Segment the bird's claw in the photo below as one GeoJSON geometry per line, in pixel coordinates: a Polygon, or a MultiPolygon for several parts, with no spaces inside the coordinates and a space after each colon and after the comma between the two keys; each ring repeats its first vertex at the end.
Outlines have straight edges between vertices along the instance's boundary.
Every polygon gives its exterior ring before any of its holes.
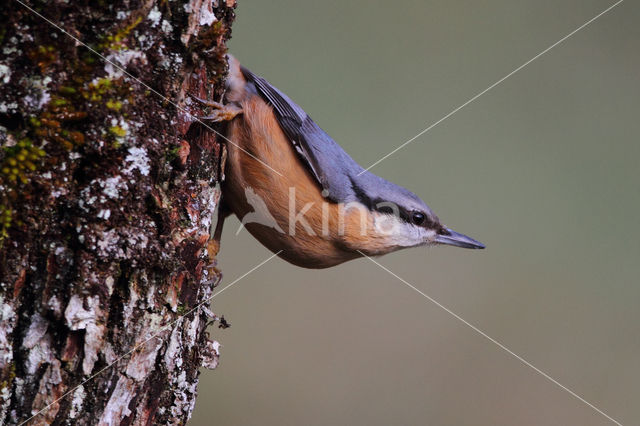
{"type": "Polygon", "coordinates": [[[202,104],[215,109],[210,115],[197,117],[197,120],[217,122],[230,121],[244,111],[241,108],[233,104],[225,104],[210,100],[203,99],[191,94],[190,95],[193,99],[202,104]]]}
{"type": "Polygon", "coordinates": [[[192,94],[189,94],[189,96],[201,104],[207,106],[215,108],[220,108],[224,107],[222,103],[211,100],[204,99],[192,94]]]}

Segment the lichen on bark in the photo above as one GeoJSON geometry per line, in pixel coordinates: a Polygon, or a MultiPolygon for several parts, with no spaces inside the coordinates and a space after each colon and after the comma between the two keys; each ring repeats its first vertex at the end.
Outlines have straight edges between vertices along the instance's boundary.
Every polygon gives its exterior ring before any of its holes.
{"type": "Polygon", "coordinates": [[[189,113],[201,114],[187,96],[220,97],[227,63],[224,56],[234,14],[235,1],[128,1],[81,3],[60,1],[7,2],[0,15],[0,423],[17,424],[37,414],[28,424],[170,424],[185,423],[193,410],[200,366],[216,367],[219,345],[206,334],[206,325],[217,318],[207,309],[192,309],[208,300],[220,275],[207,249],[213,211],[219,199],[221,145],[215,134],[195,123],[189,113]]]}

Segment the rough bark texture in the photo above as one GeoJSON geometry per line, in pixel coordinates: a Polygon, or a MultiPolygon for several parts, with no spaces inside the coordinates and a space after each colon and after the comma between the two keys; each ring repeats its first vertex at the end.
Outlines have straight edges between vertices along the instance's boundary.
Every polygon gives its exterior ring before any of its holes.
{"type": "Polygon", "coordinates": [[[208,339],[205,328],[216,317],[206,308],[191,309],[209,298],[220,275],[207,251],[212,214],[220,195],[215,185],[220,176],[222,149],[214,133],[193,122],[183,108],[198,115],[202,114],[185,93],[219,99],[226,65],[225,54],[236,0],[146,1],[129,0],[86,2],[28,0],[26,4],[105,57],[107,62],[15,0],[8,0],[0,11],[0,304],[0,424],[18,424],[32,417],[27,424],[176,424],[186,422],[194,408],[199,367],[217,365],[218,344],[208,339]]]}

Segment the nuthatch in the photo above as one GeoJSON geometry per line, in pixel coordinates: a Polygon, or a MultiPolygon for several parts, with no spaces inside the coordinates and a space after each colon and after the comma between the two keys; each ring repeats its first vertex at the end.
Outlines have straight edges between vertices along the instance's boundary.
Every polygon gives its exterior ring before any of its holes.
{"type": "Polygon", "coordinates": [[[214,121],[229,121],[226,131],[228,158],[222,192],[221,208],[214,238],[219,242],[224,218],[232,212],[241,220],[249,232],[270,250],[291,263],[305,268],[327,268],[364,255],[377,256],[408,247],[442,244],[474,249],[485,248],[480,242],[445,227],[431,210],[418,196],[406,189],[364,170],[295,103],[277,88],[239,64],[235,58],[229,55],[229,73],[226,84],[226,104],[197,100],[215,109],[212,115],[202,118],[214,121]]]}

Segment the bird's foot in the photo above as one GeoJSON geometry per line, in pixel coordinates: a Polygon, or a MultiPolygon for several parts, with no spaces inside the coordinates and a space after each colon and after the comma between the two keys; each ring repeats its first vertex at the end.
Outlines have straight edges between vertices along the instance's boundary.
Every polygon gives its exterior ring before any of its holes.
{"type": "Polygon", "coordinates": [[[217,122],[230,121],[238,115],[244,111],[239,107],[233,104],[224,104],[220,102],[213,101],[200,98],[194,95],[189,95],[194,99],[200,103],[206,106],[213,108],[214,110],[211,115],[197,117],[199,120],[217,122]]]}
{"type": "Polygon", "coordinates": [[[211,263],[205,266],[204,269],[209,280],[205,281],[208,283],[213,284],[213,287],[217,286],[221,280],[222,276],[221,271],[217,267],[217,262],[216,257],[220,249],[220,241],[216,239],[210,239],[207,244],[207,252],[211,263]]]}
{"type": "Polygon", "coordinates": [[[210,239],[207,245],[207,251],[210,257],[212,258],[216,257],[219,252],[220,248],[220,241],[215,239],[210,239]]]}

